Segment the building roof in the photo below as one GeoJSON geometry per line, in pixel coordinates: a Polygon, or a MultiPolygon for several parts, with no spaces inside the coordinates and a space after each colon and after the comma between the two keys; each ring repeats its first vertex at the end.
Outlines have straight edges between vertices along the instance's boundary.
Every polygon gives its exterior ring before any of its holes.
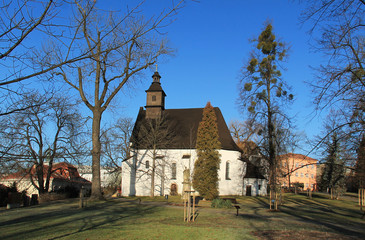
{"type": "MultiPolygon", "coordinates": [[[[166,119],[166,123],[174,129],[174,141],[172,141],[163,149],[195,149],[196,143],[197,131],[200,121],[201,123],[203,112],[203,108],[189,108],[187,109],[165,109],[163,112],[163,119],[166,119]]],[[[217,118],[218,132],[219,136],[219,140],[221,144],[221,149],[230,150],[241,151],[232,138],[229,130],[221,112],[219,108],[215,106],[214,110],[217,118]]],[[[139,112],[137,118],[133,131],[131,141],[134,147],[137,147],[136,143],[140,142],[138,138],[139,132],[146,116],[146,111],[141,107],[139,112]]],[[[141,146],[137,146],[142,149],[147,147],[139,145],[141,146]]]]}
{"type": "Polygon", "coordinates": [[[294,158],[299,159],[304,161],[313,162],[317,162],[318,160],[312,158],[304,155],[302,154],[288,153],[286,154],[280,155],[279,158],[281,159],[294,158]]]}
{"type": "Polygon", "coordinates": [[[251,178],[262,179],[266,179],[261,173],[259,167],[256,166],[249,161],[248,160],[244,162],[248,163],[247,164],[246,171],[246,176],[245,174],[244,178],[251,178]]]}
{"type": "MultiPolygon", "coordinates": [[[[76,168],[71,164],[65,162],[61,162],[59,163],[55,163],[52,165],[52,169],[51,178],[56,179],[72,180],[81,181],[88,181],[82,178],[79,174],[76,168]]],[[[29,172],[33,175],[35,175],[35,166],[32,167],[32,168],[19,171],[8,175],[3,178],[5,180],[19,180],[24,178],[28,178],[30,177],[29,172]]],[[[49,166],[44,164],[43,169],[43,175],[46,176],[49,166]]]]}
{"type": "Polygon", "coordinates": [[[147,91],[146,89],[146,93],[147,92],[162,91],[165,95],[166,97],[166,95],[162,88],[160,83],[158,82],[152,82],[152,83],[147,91]]]}

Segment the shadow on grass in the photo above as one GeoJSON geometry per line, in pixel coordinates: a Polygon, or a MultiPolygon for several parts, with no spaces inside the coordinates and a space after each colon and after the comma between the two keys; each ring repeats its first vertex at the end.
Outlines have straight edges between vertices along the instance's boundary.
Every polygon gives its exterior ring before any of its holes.
{"type": "Polygon", "coordinates": [[[139,218],[158,211],[157,206],[147,205],[149,206],[143,206],[130,203],[123,203],[112,201],[108,201],[95,204],[91,204],[86,208],[80,209],[74,204],[61,204],[57,205],[57,210],[51,208],[43,207],[35,208],[27,212],[25,216],[16,217],[10,220],[1,222],[1,225],[3,229],[0,234],[0,239],[25,239],[38,236],[45,236],[49,235],[55,237],[47,237],[47,239],[58,239],[71,236],[75,234],[97,228],[107,224],[112,224],[120,220],[128,218],[139,218]],[[23,231],[17,231],[20,226],[24,226],[23,231]],[[7,233],[6,229],[16,229],[7,233]],[[74,222],[74,227],[67,227],[74,222]],[[59,229],[68,229],[63,231],[59,229]]]}
{"type": "Polygon", "coordinates": [[[318,226],[323,226],[327,228],[331,229],[336,232],[346,235],[359,237],[363,236],[364,232],[363,227],[363,223],[359,223],[352,221],[348,220],[343,220],[336,218],[336,214],[326,215],[325,211],[312,208],[310,211],[309,209],[303,210],[298,210],[298,208],[286,206],[281,207],[281,212],[282,212],[301,220],[301,221],[317,225],[318,226]]]}
{"type": "MultiPolygon", "coordinates": [[[[347,236],[360,238],[364,236],[364,222],[360,220],[361,213],[353,207],[352,202],[345,201],[339,202],[332,202],[336,200],[330,200],[324,196],[318,199],[313,198],[311,199],[301,195],[292,195],[285,197],[285,204],[280,206],[278,212],[269,213],[269,208],[268,199],[253,197],[246,204],[241,204],[242,208],[238,217],[238,218],[246,221],[254,231],[261,231],[264,229],[268,229],[272,230],[276,227],[282,227],[282,224],[287,222],[294,221],[309,229],[313,228],[314,225],[319,229],[324,228],[347,237],[347,236]]],[[[272,239],[277,239],[273,237],[272,239]]]]}

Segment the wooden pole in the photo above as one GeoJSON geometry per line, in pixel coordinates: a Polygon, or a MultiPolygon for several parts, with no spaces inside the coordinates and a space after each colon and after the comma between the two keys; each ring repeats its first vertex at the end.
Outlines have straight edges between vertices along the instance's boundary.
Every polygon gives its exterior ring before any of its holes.
{"type": "Polygon", "coordinates": [[[188,222],[190,222],[191,218],[191,194],[189,190],[188,197],[188,222]]]}
{"type": "Polygon", "coordinates": [[[359,187],[358,192],[358,198],[359,206],[361,206],[361,190],[359,187]]]}
{"type": "Polygon", "coordinates": [[[270,211],[272,208],[272,192],[270,188],[270,196],[269,201],[270,211]]]}
{"type": "Polygon", "coordinates": [[[184,223],[187,219],[186,216],[186,199],[183,199],[184,203],[184,223]]]}
{"type": "Polygon", "coordinates": [[[278,196],[276,195],[278,195],[276,191],[275,192],[275,210],[279,209],[278,208],[278,196]]]}
{"type": "Polygon", "coordinates": [[[195,192],[193,192],[193,223],[195,220],[195,192]]]}

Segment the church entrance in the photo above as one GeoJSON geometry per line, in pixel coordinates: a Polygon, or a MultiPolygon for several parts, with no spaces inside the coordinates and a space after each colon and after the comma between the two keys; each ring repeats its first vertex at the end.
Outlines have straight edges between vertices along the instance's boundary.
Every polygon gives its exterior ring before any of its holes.
{"type": "Polygon", "coordinates": [[[251,196],[252,186],[251,185],[247,185],[246,188],[246,196],[251,196]]]}
{"type": "Polygon", "coordinates": [[[173,183],[172,185],[171,183],[170,192],[171,197],[172,196],[176,196],[178,193],[177,188],[177,184],[173,183]]]}

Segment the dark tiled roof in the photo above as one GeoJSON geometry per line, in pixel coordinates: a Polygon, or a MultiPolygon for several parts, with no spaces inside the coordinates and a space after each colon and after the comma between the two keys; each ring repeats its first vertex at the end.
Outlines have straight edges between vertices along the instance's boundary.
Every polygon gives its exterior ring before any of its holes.
{"type": "Polygon", "coordinates": [[[244,178],[252,178],[261,179],[265,179],[265,178],[261,173],[259,167],[256,166],[249,161],[244,161],[247,163],[246,176],[245,174],[244,178]]]}
{"type": "Polygon", "coordinates": [[[156,82],[152,82],[152,83],[147,91],[146,89],[146,93],[147,92],[162,91],[165,96],[166,96],[166,95],[163,90],[160,83],[156,82]]]}
{"type": "MultiPolygon", "coordinates": [[[[194,149],[196,144],[197,129],[201,120],[202,120],[203,108],[192,108],[190,109],[165,109],[163,112],[163,117],[168,122],[166,123],[171,125],[176,132],[174,132],[175,138],[165,149],[194,149]]],[[[216,114],[218,126],[219,140],[221,143],[221,148],[225,150],[233,150],[240,151],[240,150],[231,137],[230,132],[228,128],[221,112],[219,108],[215,107],[214,109],[216,114]]],[[[137,146],[135,144],[138,140],[138,134],[141,125],[146,115],[146,111],[140,108],[131,139],[133,146],[137,146]]],[[[140,148],[144,148],[143,146],[139,146],[140,148]]]]}

